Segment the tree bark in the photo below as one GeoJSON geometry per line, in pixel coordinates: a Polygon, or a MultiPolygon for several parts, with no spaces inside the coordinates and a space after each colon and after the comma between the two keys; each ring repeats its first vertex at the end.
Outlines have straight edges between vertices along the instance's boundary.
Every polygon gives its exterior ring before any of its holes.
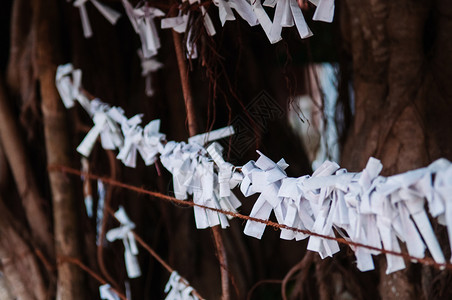
{"type": "MultiPolygon", "coordinates": [[[[57,41],[59,36],[57,28],[59,28],[58,22],[57,5],[56,1],[41,1],[33,1],[33,25],[35,32],[34,41],[35,45],[34,54],[34,65],[35,73],[39,82],[42,102],[41,107],[43,115],[46,151],[47,155],[47,163],[53,165],[71,165],[70,150],[72,146],[69,141],[65,110],[61,102],[55,86],[55,77],[57,64],[54,58],[59,57],[57,41]]],[[[57,258],[61,256],[80,259],[80,227],[78,223],[77,208],[75,194],[70,180],[58,173],[49,173],[52,196],[54,228],[55,247],[57,258]]],[[[65,261],[58,261],[57,269],[58,273],[57,294],[56,298],[61,300],[84,299],[83,278],[82,271],[76,266],[65,261]]]]}
{"type": "MultiPolygon", "coordinates": [[[[197,123],[196,112],[189,80],[188,75],[189,75],[187,65],[186,65],[184,52],[182,46],[182,42],[180,34],[174,31],[173,32],[173,38],[178,64],[186,110],[188,127],[190,136],[194,136],[199,133],[197,123]]],[[[221,282],[222,293],[220,298],[223,300],[230,300],[229,276],[228,271],[227,255],[221,231],[219,226],[215,226],[211,228],[220,266],[221,282]]]]}
{"type": "MultiPolygon", "coordinates": [[[[439,72],[432,72],[435,60],[430,59],[435,42],[429,30],[433,30],[439,38],[445,24],[440,24],[435,28],[431,21],[432,14],[441,2],[399,0],[395,1],[365,1],[347,0],[345,6],[348,18],[343,35],[349,39],[353,66],[354,102],[355,112],[353,124],[349,130],[342,157],[342,165],[352,171],[363,170],[370,155],[380,159],[384,166],[383,175],[392,175],[425,166],[433,160],[442,156],[451,159],[451,140],[440,136],[443,128],[451,128],[452,122],[443,117],[450,111],[451,97],[443,97],[439,92],[434,77],[445,79],[439,72]]],[[[384,271],[385,262],[380,263],[380,296],[384,299],[408,299],[419,298],[421,289],[420,282],[410,268],[388,275],[384,271]]],[[[445,61],[450,61],[450,43],[443,40],[437,50],[445,43],[449,45],[449,55],[443,55],[445,61]]],[[[450,21],[450,17],[442,17],[450,21]]],[[[444,75],[451,72],[445,70],[444,75]]]]}
{"type": "Polygon", "coordinates": [[[30,247],[26,242],[24,238],[16,229],[17,223],[5,205],[1,196],[0,197],[0,257],[1,265],[11,291],[17,299],[26,300],[43,300],[48,298],[47,292],[45,287],[43,278],[35,255],[30,247]]]}
{"type": "Polygon", "coordinates": [[[51,226],[45,213],[43,207],[44,200],[41,198],[37,184],[35,180],[33,172],[28,160],[26,150],[21,138],[21,133],[14,117],[14,113],[10,107],[5,88],[3,79],[0,74],[0,135],[2,147],[11,169],[25,212],[29,226],[32,228],[32,235],[36,243],[46,255],[53,255],[53,245],[51,233],[51,226]]]}

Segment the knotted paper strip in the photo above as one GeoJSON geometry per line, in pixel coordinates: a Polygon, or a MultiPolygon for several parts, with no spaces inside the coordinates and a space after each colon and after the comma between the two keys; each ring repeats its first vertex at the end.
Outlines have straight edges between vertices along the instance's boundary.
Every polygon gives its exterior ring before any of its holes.
{"type": "Polygon", "coordinates": [[[331,23],[333,21],[335,4],[335,0],[308,0],[312,3],[317,6],[317,7],[313,16],[313,20],[322,21],[331,23]]]}
{"type": "Polygon", "coordinates": [[[133,8],[133,6],[126,0],[122,0],[123,5],[127,15],[135,31],[140,37],[141,42],[142,46],[142,53],[145,58],[149,58],[157,54],[158,50],[161,46],[160,41],[154,19],[158,17],[164,17],[165,13],[159,9],[151,7],[146,3],[139,3],[137,7],[133,8]]]}
{"type": "Polygon", "coordinates": [[[145,92],[148,97],[153,96],[154,92],[151,81],[152,77],[152,73],[162,68],[163,64],[158,61],[155,57],[146,58],[141,50],[138,50],[138,55],[140,59],[141,63],[142,72],[141,75],[146,78],[145,79],[145,92]]]}
{"type": "Polygon", "coordinates": [[[92,30],[89,19],[85,4],[89,1],[94,5],[97,9],[113,26],[117,21],[121,15],[121,14],[109,7],[96,0],[76,0],[73,5],[79,8],[82,25],[83,31],[85,38],[88,38],[92,36],[92,30]]]}
{"type": "Polygon", "coordinates": [[[193,294],[193,289],[186,280],[179,275],[176,270],[171,273],[171,274],[169,279],[165,287],[164,292],[167,293],[165,300],[199,300],[199,298],[193,294]]]}
{"type": "Polygon", "coordinates": [[[119,296],[114,292],[109,284],[104,284],[99,287],[100,297],[103,300],[120,300],[119,296]]]}
{"type": "Polygon", "coordinates": [[[272,41],[278,41],[281,39],[281,35],[282,27],[289,27],[296,26],[301,38],[306,38],[312,36],[312,33],[309,28],[305,20],[300,7],[298,5],[296,0],[267,0],[264,2],[264,6],[276,7],[273,22],[269,34],[269,39],[272,41]]]}
{"type": "Polygon", "coordinates": [[[123,207],[121,205],[115,215],[116,219],[121,223],[120,227],[113,229],[109,230],[106,235],[107,240],[111,242],[121,239],[124,245],[124,250],[125,262],[127,273],[129,278],[136,278],[141,276],[141,272],[136,255],[138,255],[138,250],[134,236],[132,231],[135,227],[135,225],[128,217],[123,207]]]}
{"type": "Polygon", "coordinates": [[[238,14],[246,21],[247,21],[250,26],[255,26],[259,24],[259,22],[256,16],[253,12],[251,5],[245,0],[228,0],[230,1],[222,0],[213,0],[213,3],[218,7],[219,11],[219,16],[222,26],[224,26],[225,22],[229,20],[229,21],[236,20],[232,9],[235,9],[238,14]]]}
{"type": "MultiPolygon", "coordinates": [[[[449,204],[445,195],[450,189],[444,187],[452,184],[452,170],[451,164],[445,160],[438,160],[428,167],[385,178],[378,175],[383,167],[379,160],[371,157],[366,167],[361,173],[348,173],[336,164],[327,161],[316,170],[313,175],[296,178],[287,177],[282,166],[273,162],[260,153],[260,158],[255,164],[252,160],[242,168],[245,177],[241,184],[241,191],[246,196],[256,193],[261,193],[249,216],[267,220],[273,210],[278,223],[292,227],[334,237],[334,229],[350,241],[401,253],[400,241],[406,243],[409,254],[414,257],[423,258],[427,247],[435,261],[440,264],[445,263],[445,259],[424,208],[426,199],[431,214],[441,222],[452,222],[452,218],[447,215],[449,204]]],[[[307,249],[318,252],[322,258],[331,256],[340,250],[336,241],[311,235],[307,249]]],[[[374,270],[372,255],[378,255],[379,251],[353,246],[357,260],[357,266],[361,271],[374,270]]],[[[406,268],[402,257],[386,253],[388,274],[406,268]]],[[[244,233],[261,239],[266,224],[248,221],[244,233]]],[[[292,232],[283,229],[280,237],[284,239],[302,239],[307,236],[300,232],[292,232]]]]}

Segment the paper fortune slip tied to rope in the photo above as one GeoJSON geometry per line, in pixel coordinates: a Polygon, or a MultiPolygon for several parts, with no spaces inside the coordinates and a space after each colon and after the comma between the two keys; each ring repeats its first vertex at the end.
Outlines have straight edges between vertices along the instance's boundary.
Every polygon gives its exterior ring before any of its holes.
{"type": "Polygon", "coordinates": [[[89,19],[88,14],[86,10],[86,2],[91,2],[96,8],[112,25],[116,24],[117,20],[122,15],[111,8],[100,2],[96,0],[76,0],[73,5],[79,8],[82,25],[83,31],[85,38],[88,38],[92,36],[92,30],[89,19]]]}
{"type": "MultiPolygon", "coordinates": [[[[427,167],[388,177],[379,176],[383,166],[379,160],[371,157],[361,173],[349,173],[334,162],[325,161],[311,176],[307,175],[296,178],[288,177],[285,170],[289,165],[282,159],[276,163],[258,151],[259,158],[238,168],[222,159],[222,146],[212,141],[229,136],[234,133],[232,126],[193,136],[186,142],[166,141],[164,134],[160,133],[160,120],[153,120],[142,129],[140,114],[128,119],[121,108],[111,107],[97,99],[90,101],[83,97],[80,81],[81,74],[69,65],[59,67],[56,78],[56,83],[66,106],[72,108],[74,100],[80,102],[94,120],[94,125],[77,149],[83,155],[88,157],[99,135],[103,149],[119,149],[118,157],[126,166],[134,167],[139,153],[146,165],[153,164],[159,157],[163,166],[172,174],[175,198],[186,201],[189,195],[193,197],[196,228],[205,228],[220,225],[227,228],[230,216],[213,209],[234,213],[241,204],[231,190],[239,184],[244,197],[259,194],[249,216],[260,221],[248,220],[243,233],[261,239],[272,211],[281,227],[281,239],[298,240],[309,238],[307,249],[318,253],[322,258],[331,256],[340,250],[335,234],[340,234],[344,240],[355,244],[350,246],[355,253],[358,270],[365,271],[374,269],[373,256],[384,252],[387,260],[387,274],[405,268],[400,242],[405,243],[408,253],[414,261],[424,258],[427,248],[436,264],[443,265],[446,261],[429,218],[429,214],[447,228],[450,244],[452,239],[452,164],[444,159],[439,159],[427,167]]],[[[121,239],[125,247],[125,257],[129,277],[139,276],[140,271],[136,261],[137,250],[131,230],[134,226],[121,208],[116,214],[122,225],[106,234],[109,240],[121,239]]]]}
{"type": "Polygon", "coordinates": [[[313,20],[328,22],[333,22],[335,4],[335,0],[308,0],[312,3],[317,6],[317,7],[313,16],[313,20]]]}
{"type": "Polygon", "coordinates": [[[295,24],[299,33],[301,38],[306,38],[312,36],[312,33],[307,24],[305,20],[301,10],[296,0],[266,0],[263,5],[265,6],[274,7],[276,6],[274,17],[270,30],[268,34],[270,41],[277,41],[281,39],[281,35],[282,27],[291,27],[295,24]]]}
{"type": "Polygon", "coordinates": [[[225,22],[228,21],[236,20],[232,9],[235,9],[238,14],[246,21],[247,21],[250,26],[255,26],[259,24],[258,20],[256,16],[253,12],[251,5],[245,0],[228,0],[230,1],[222,0],[213,0],[213,3],[218,7],[219,11],[219,16],[222,26],[224,26],[225,22]]]}
{"type": "MultiPolygon", "coordinates": [[[[452,165],[446,160],[442,159],[433,163],[428,167],[385,178],[378,175],[383,167],[379,160],[371,157],[366,167],[361,173],[348,173],[336,164],[327,161],[316,170],[313,175],[296,178],[288,178],[284,172],[285,165],[282,161],[275,163],[260,153],[260,158],[255,162],[251,161],[242,168],[245,177],[241,183],[241,191],[246,196],[256,193],[260,194],[251,212],[250,217],[268,220],[272,210],[279,224],[327,236],[334,237],[334,229],[343,234],[346,240],[381,249],[401,253],[400,241],[406,243],[409,255],[422,259],[428,249],[436,263],[444,265],[445,259],[424,207],[426,198],[431,215],[438,218],[439,222],[446,225],[451,236],[452,214],[448,214],[451,204],[447,197],[452,191],[452,165]]],[[[319,253],[321,257],[331,256],[340,250],[337,242],[333,239],[326,239],[319,236],[310,236],[307,249],[319,253]]],[[[361,271],[374,270],[372,255],[380,254],[379,250],[353,246],[357,260],[357,266],[361,271]]],[[[405,268],[403,257],[386,252],[388,274],[405,268]]],[[[243,233],[261,239],[266,224],[248,220],[243,233]]],[[[281,239],[302,239],[308,236],[302,232],[292,232],[282,228],[281,239]]]]}
{"type": "Polygon", "coordinates": [[[156,55],[161,45],[154,19],[160,17],[164,17],[165,13],[159,9],[150,6],[145,2],[140,2],[135,8],[130,4],[128,0],[122,0],[123,6],[132,26],[137,34],[140,36],[142,47],[142,53],[145,58],[149,58],[156,55]]]}
{"type": "Polygon", "coordinates": [[[114,292],[109,284],[104,284],[99,287],[100,298],[103,300],[120,300],[119,296],[114,292]]]}
{"type": "Polygon", "coordinates": [[[197,296],[193,294],[194,289],[189,284],[186,280],[179,275],[177,271],[173,271],[171,274],[169,279],[165,287],[164,292],[167,293],[165,300],[201,300],[197,296]]]}
{"type": "Polygon", "coordinates": [[[106,237],[108,241],[112,242],[119,239],[123,241],[124,247],[124,252],[125,262],[127,273],[129,278],[136,278],[141,276],[141,272],[138,261],[136,257],[138,254],[138,248],[136,244],[135,238],[132,231],[135,227],[135,224],[130,220],[122,206],[120,206],[117,212],[114,213],[115,217],[121,224],[119,228],[112,229],[107,232],[106,237]]]}
{"type": "MultiPolygon", "coordinates": [[[[264,6],[276,8],[272,21],[262,6],[261,0],[213,0],[213,4],[218,7],[218,15],[222,26],[228,21],[236,20],[233,9],[251,26],[261,25],[270,42],[275,43],[281,40],[281,33],[282,27],[291,27],[295,25],[302,39],[313,35],[305,20],[301,9],[296,0],[265,0],[264,6]]],[[[160,41],[154,19],[167,15],[158,8],[152,7],[150,3],[140,2],[134,8],[128,0],[122,0],[123,6],[133,28],[140,37],[144,58],[154,57],[160,47],[160,41]]],[[[111,8],[96,0],[75,0],[73,5],[79,9],[84,36],[89,39],[93,34],[86,7],[86,2],[90,2],[113,26],[121,15],[111,8]]],[[[335,0],[309,0],[316,8],[312,20],[328,22],[333,22],[335,4],[335,0]]],[[[179,16],[162,19],[161,28],[173,28],[176,32],[186,33],[190,12],[182,14],[179,9],[179,16]]],[[[204,5],[198,5],[206,32],[210,36],[216,35],[216,31],[212,21],[204,5]]],[[[192,30],[188,27],[187,38],[187,58],[197,58],[196,45],[192,43],[192,30]]],[[[181,0],[191,5],[200,4],[200,0],[181,0]]]]}
{"type": "MultiPolygon", "coordinates": [[[[165,135],[159,132],[160,126],[160,120],[152,121],[144,127],[140,127],[142,115],[138,114],[128,120],[121,108],[112,107],[98,100],[94,100],[87,106],[89,114],[93,117],[94,127],[90,130],[76,150],[87,158],[90,154],[98,138],[100,136],[103,149],[119,150],[117,157],[124,165],[135,168],[139,153],[146,165],[152,165],[159,156],[163,166],[173,175],[173,185],[176,198],[185,200],[192,194],[194,203],[203,206],[234,212],[242,204],[229,190],[237,185],[240,179],[240,175],[233,171],[234,167],[222,161],[222,148],[217,143],[213,152],[218,164],[220,158],[223,163],[216,170],[214,161],[209,157],[204,145],[210,142],[224,138],[235,133],[232,125],[188,138],[188,143],[171,141],[166,141],[165,135]]],[[[197,228],[205,228],[219,225],[223,228],[228,227],[231,216],[222,214],[215,211],[195,206],[194,211],[197,228]]],[[[61,73],[57,78],[57,82],[67,82],[67,87],[64,91],[68,99],[73,100],[74,95],[82,94],[80,85],[70,84],[69,72],[61,73]]]]}
{"type": "MultiPolygon", "coordinates": [[[[193,202],[198,205],[235,212],[237,208],[241,205],[240,201],[232,194],[224,191],[224,185],[221,193],[220,187],[226,170],[221,173],[222,177],[215,171],[214,162],[207,155],[207,151],[202,145],[208,142],[226,137],[234,133],[232,127],[224,128],[191,137],[188,144],[184,143],[168,142],[166,145],[162,146],[160,159],[165,168],[173,174],[173,186],[176,199],[186,200],[189,195],[193,195],[193,202]]],[[[206,209],[195,205],[194,209],[196,225],[199,229],[221,225],[222,229],[229,226],[228,218],[232,216],[222,214],[215,211],[206,209]]],[[[217,159],[221,155],[221,151],[217,146],[215,154],[217,159]]],[[[227,167],[223,164],[223,168],[227,167]]]]}

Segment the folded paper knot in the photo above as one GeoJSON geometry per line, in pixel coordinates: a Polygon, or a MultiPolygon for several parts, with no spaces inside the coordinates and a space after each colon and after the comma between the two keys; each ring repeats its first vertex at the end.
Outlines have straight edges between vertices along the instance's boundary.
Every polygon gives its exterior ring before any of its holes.
{"type": "MultiPolygon", "coordinates": [[[[251,161],[242,167],[244,178],[240,187],[243,194],[246,196],[256,193],[260,193],[260,194],[250,213],[250,217],[266,220],[268,220],[272,211],[273,210],[277,210],[279,205],[281,204],[282,198],[277,196],[281,185],[281,180],[287,177],[286,173],[284,171],[288,166],[286,162],[282,159],[276,163],[264,155],[259,151],[257,151],[260,156],[256,162],[251,161]]],[[[248,220],[243,233],[260,239],[262,236],[267,224],[248,220]]]]}
{"type": "Polygon", "coordinates": [[[149,58],[157,54],[158,50],[161,46],[160,41],[154,19],[157,17],[161,17],[165,16],[165,13],[159,9],[152,7],[148,6],[145,2],[140,2],[137,7],[133,8],[131,4],[127,0],[123,0],[122,2],[126,12],[133,27],[136,33],[139,34],[142,46],[142,51],[145,58],[149,58]]]}
{"type": "MultiPolygon", "coordinates": [[[[179,33],[185,33],[187,29],[190,13],[184,14],[179,10],[178,16],[174,17],[164,18],[161,21],[161,29],[168,29],[170,28],[179,33]]],[[[197,50],[196,45],[193,41],[192,27],[191,26],[188,30],[185,47],[187,52],[186,57],[190,59],[197,59],[197,50]]]]}
{"type": "MultiPolygon", "coordinates": [[[[314,222],[311,215],[312,211],[307,200],[303,198],[303,193],[299,187],[298,189],[298,182],[306,178],[299,178],[301,179],[286,177],[281,180],[281,185],[277,196],[282,199],[281,203],[277,207],[275,211],[276,216],[279,223],[294,228],[302,230],[310,230],[312,227],[314,222]]],[[[309,236],[303,232],[285,229],[281,229],[280,239],[291,240],[293,239],[300,240],[304,239],[309,236]]]]}
{"type": "Polygon", "coordinates": [[[76,0],[73,5],[79,8],[82,25],[83,31],[85,38],[88,38],[92,36],[92,30],[89,19],[86,9],[85,5],[88,1],[92,3],[103,16],[113,25],[115,24],[121,15],[121,14],[109,7],[96,0],[76,0]]]}
{"type": "Polygon", "coordinates": [[[104,284],[99,287],[100,298],[103,300],[120,300],[119,296],[115,293],[109,284],[104,284]]]}
{"type": "Polygon", "coordinates": [[[241,173],[233,171],[237,169],[231,164],[227,162],[223,159],[222,154],[223,149],[221,145],[215,142],[206,149],[210,156],[218,167],[218,173],[219,195],[221,197],[227,197],[231,196],[231,189],[235,188],[241,181],[243,177],[241,173]]]}
{"type": "Polygon", "coordinates": [[[272,41],[278,41],[281,39],[281,35],[282,27],[291,27],[296,25],[298,31],[301,38],[306,38],[312,36],[312,33],[307,24],[305,20],[301,9],[298,5],[297,0],[266,0],[263,5],[265,6],[274,7],[276,6],[274,17],[269,33],[267,34],[271,42],[272,41]]]}
{"type": "MultiPolygon", "coordinates": [[[[429,204],[429,209],[432,215],[438,218],[438,222],[443,225],[447,226],[449,242],[452,249],[452,202],[450,198],[452,194],[452,164],[445,159],[441,159],[431,164],[429,170],[430,176],[426,177],[424,181],[418,184],[418,190],[422,191],[425,194],[429,204]],[[431,174],[435,174],[435,185],[431,184],[431,174]]],[[[439,254],[440,250],[436,252],[438,255],[435,257],[429,246],[429,249],[435,259],[435,261],[440,262],[442,258],[439,254]]],[[[418,228],[423,225],[417,224],[418,228]]],[[[452,262],[452,255],[449,261],[452,262]]],[[[435,243],[435,247],[440,246],[435,243]]]]}
{"type": "MultiPolygon", "coordinates": [[[[193,202],[199,205],[219,209],[225,209],[229,210],[226,199],[221,199],[218,194],[218,186],[215,184],[217,175],[214,172],[214,164],[205,157],[200,157],[197,161],[196,171],[194,175],[192,183],[193,191],[193,202]],[[222,207],[221,202],[224,202],[222,207]]],[[[229,223],[225,215],[215,211],[195,206],[194,209],[195,219],[197,228],[199,229],[221,225],[222,229],[228,227],[229,223]]]]}
{"type": "Polygon", "coordinates": [[[141,154],[144,161],[147,166],[152,164],[156,161],[159,154],[159,150],[160,146],[165,139],[166,135],[159,132],[160,128],[160,120],[158,119],[152,121],[145,126],[143,132],[143,138],[141,142],[141,154]]]}
{"type": "Polygon", "coordinates": [[[108,106],[102,105],[97,105],[92,102],[91,108],[91,114],[93,115],[94,127],[90,130],[81,143],[77,148],[77,151],[85,157],[89,156],[98,137],[100,136],[103,149],[113,150],[123,146],[123,137],[120,129],[115,119],[117,114],[119,113],[117,108],[108,108],[108,106]]]}
{"type": "MultiPolygon", "coordinates": [[[[247,197],[256,193],[260,194],[250,214],[251,218],[260,218],[262,223],[249,220],[245,227],[245,234],[260,238],[265,230],[265,222],[273,211],[281,227],[281,238],[301,240],[307,237],[308,231],[318,234],[309,238],[308,249],[319,253],[321,257],[331,256],[339,249],[334,237],[335,231],[348,241],[368,246],[350,246],[356,255],[357,267],[362,271],[374,269],[373,256],[386,251],[388,273],[402,269],[406,266],[401,256],[388,253],[402,251],[399,242],[404,242],[414,261],[423,257],[427,248],[436,263],[443,265],[446,261],[429,219],[426,206],[431,216],[437,218],[439,224],[446,225],[451,244],[452,238],[452,203],[449,199],[452,189],[452,164],[444,159],[437,160],[427,167],[388,177],[379,176],[383,165],[376,159],[370,158],[364,170],[359,173],[348,173],[335,163],[326,161],[310,176],[289,178],[284,171],[287,165],[283,159],[275,163],[260,153],[259,160],[247,162],[238,173],[237,168],[225,161],[222,156],[222,147],[215,142],[205,149],[205,145],[214,140],[228,136],[233,133],[233,127],[228,127],[192,137],[187,143],[166,142],[164,135],[159,132],[160,120],[151,121],[144,129],[140,127],[141,114],[127,120],[122,109],[109,106],[95,98],[84,106],[94,121],[94,126],[77,149],[83,156],[88,156],[96,139],[100,134],[103,147],[107,149],[121,149],[120,154],[126,159],[138,151],[147,164],[152,164],[159,154],[163,165],[173,174],[175,196],[179,199],[187,199],[190,194],[197,205],[195,211],[196,224],[199,229],[217,225],[228,226],[228,218],[215,210],[226,210],[232,212],[241,204],[230,191],[239,183],[241,192],[247,197]]],[[[61,96],[69,108],[75,99],[79,101],[81,75],[70,65],[59,66],[56,79],[61,96]]],[[[124,241],[126,262],[136,260],[133,254],[136,247],[131,230],[134,226],[125,216],[119,228],[108,233],[109,241],[116,236],[124,241]]],[[[98,181],[99,199],[97,224],[99,229],[101,221],[104,192],[102,182],[98,181]]]]}
{"type": "MultiPolygon", "coordinates": [[[[214,181],[215,177],[213,165],[206,156],[206,150],[198,144],[194,143],[191,144],[170,142],[161,148],[161,154],[160,158],[162,165],[172,173],[175,197],[182,200],[188,199],[188,195],[193,195],[193,202],[200,205],[221,209],[216,192],[214,188],[214,181]]],[[[227,218],[223,215],[211,210],[195,206],[194,209],[195,219],[197,228],[203,228],[212,227],[220,224],[224,227],[228,226],[227,218]]]]}
{"type": "Polygon", "coordinates": [[[259,23],[263,29],[269,40],[272,44],[276,43],[282,39],[279,35],[279,37],[275,37],[275,36],[271,34],[271,31],[273,24],[271,20],[264,9],[261,3],[261,0],[252,0],[251,3],[252,9],[259,23]]]}
{"type": "Polygon", "coordinates": [[[57,68],[56,77],[56,86],[59,92],[61,98],[66,108],[72,108],[74,105],[74,100],[76,99],[79,92],[81,79],[81,70],[74,70],[71,63],[65,65],[61,65],[57,68]],[[72,79],[71,81],[70,75],[72,75],[72,79]]]}
{"type": "Polygon", "coordinates": [[[196,160],[197,153],[203,153],[203,149],[201,146],[188,144],[183,142],[179,143],[172,141],[160,148],[160,159],[163,165],[173,176],[173,186],[176,199],[185,200],[188,198],[188,194],[193,194],[193,188],[192,183],[196,168],[198,164],[196,160]]]}
{"type": "Polygon", "coordinates": [[[74,69],[72,64],[68,63],[69,64],[61,65],[57,68],[56,77],[56,86],[58,90],[63,103],[67,109],[74,107],[74,100],[77,100],[84,109],[88,111],[90,110],[90,103],[86,96],[81,92],[81,84],[82,72],[78,69],[74,69]]]}
{"type": "Polygon", "coordinates": [[[256,16],[253,12],[251,5],[245,0],[228,0],[230,1],[222,0],[214,0],[213,3],[218,7],[219,11],[219,18],[223,27],[226,21],[231,21],[236,19],[232,10],[235,9],[238,14],[246,21],[248,22],[250,26],[254,26],[260,24],[256,16]]]}
{"type": "Polygon", "coordinates": [[[141,153],[146,151],[142,150],[143,146],[142,142],[143,138],[143,128],[137,125],[133,126],[127,126],[123,128],[124,140],[124,144],[117,156],[117,159],[121,160],[125,166],[136,168],[136,161],[137,154],[138,150],[141,153]]]}
{"type": "Polygon", "coordinates": [[[322,21],[331,23],[333,21],[335,4],[335,0],[308,0],[315,5],[316,5],[316,9],[314,14],[313,16],[313,20],[322,21]]]}
{"type": "MultiPolygon", "coordinates": [[[[334,202],[334,208],[332,209],[334,185],[333,185],[324,178],[335,174],[339,169],[339,165],[333,162],[325,161],[312,175],[312,176],[298,183],[298,187],[303,191],[303,196],[309,203],[312,223],[307,226],[311,231],[324,235],[334,237],[333,222],[335,214],[336,202],[334,202]],[[320,185],[315,185],[319,183],[320,181],[320,185]]],[[[318,252],[321,258],[333,255],[340,250],[337,242],[333,240],[325,239],[315,236],[310,236],[307,249],[313,251],[318,252]]]]}
{"type": "Polygon", "coordinates": [[[153,90],[151,81],[152,77],[152,73],[163,67],[163,64],[158,61],[153,57],[146,58],[143,54],[142,50],[138,50],[138,55],[140,58],[142,71],[141,75],[146,78],[145,79],[145,91],[147,96],[151,96],[154,94],[154,90],[153,90]]]}
{"type": "MultiPolygon", "coordinates": [[[[193,202],[199,205],[194,207],[195,220],[197,228],[205,228],[220,225],[224,228],[229,226],[228,219],[225,215],[212,210],[206,209],[201,206],[227,210],[233,212],[241,205],[240,201],[232,194],[222,197],[220,191],[218,176],[215,172],[213,163],[207,156],[207,152],[203,145],[208,142],[229,136],[234,133],[232,126],[191,137],[188,144],[184,142],[178,143],[173,141],[159,145],[160,159],[164,167],[172,173],[175,198],[183,200],[188,199],[188,195],[193,195],[193,202]]],[[[223,193],[228,193],[226,192],[223,187],[223,193]]]]}
{"type": "MultiPolygon", "coordinates": [[[[175,31],[179,33],[185,33],[187,30],[188,21],[190,16],[190,12],[183,14],[182,13],[179,6],[179,11],[178,16],[174,17],[166,18],[162,19],[161,24],[161,28],[164,29],[172,28],[175,31]]],[[[196,45],[193,41],[194,37],[193,38],[192,26],[188,30],[186,41],[186,49],[187,51],[186,56],[190,59],[194,59],[198,57],[196,45]]],[[[212,36],[216,34],[216,32],[212,21],[204,6],[200,5],[201,15],[205,29],[208,35],[212,36]]],[[[189,0],[189,4],[200,3],[200,0],[189,0]]]]}
{"type": "MultiPolygon", "coordinates": [[[[223,160],[222,155],[223,148],[216,142],[210,145],[207,149],[207,151],[218,168],[218,174],[214,173],[213,176],[214,181],[212,198],[217,200],[220,208],[233,213],[237,213],[237,208],[241,206],[241,202],[237,198],[231,191],[231,189],[235,188],[241,180],[242,176],[241,174],[235,171],[235,167],[231,164],[223,160]]],[[[224,229],[228,224],[223,215],[220,215],[221,224],[224,229]]],[[[233,215],[227,215],[227,219],[232,219],[233,215]]]]}
{"type": "Polygon", "coordinates": [[[179,10],[178,16],[174,17],[163,18],[161,21],[161,28],[164,29],[168,29],[170,28],[179,33],[185,33],[188,24],[189,14],[184,14],[179,10]]]}
{"type": "Polygon", "coordinates": [[[141,276],[141,271],[137,260],[138,250],[133,232],[132,231],[135,227],[135,225],[128,217],[123,207],[121,205],[116,213],[114,214],[116,218],[120,223],[120,227],[109,230],[106,235],[107,240],[111,242],[121,239],[124,245],[124,250],[125,262],[127,273],[129,278],[136,278],[141,276]]]}
{"type": "Polygon", "coordinates": [[[165,300],[200,300],[197,296],[193,294],[194,289],[190,286],[188,282],[177,273],[177,271],[173,271],[171,274],[169,279],[165,287],[164,292],[167,293],[165,300]]]}

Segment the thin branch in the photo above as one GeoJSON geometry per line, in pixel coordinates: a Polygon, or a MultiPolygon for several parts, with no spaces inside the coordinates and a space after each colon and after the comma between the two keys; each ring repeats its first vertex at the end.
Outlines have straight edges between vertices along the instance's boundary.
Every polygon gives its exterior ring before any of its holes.
{"type": "Polygon", "coordinates": [[[187,118],[188,127],[190,136],[195,136],[198,132],[198,127],[196,121],[196,116],[190,83],[188,74],[188,70],[182,45],[182,40],[180,34],[172,30],[173,38],[176,54],[178,65],[181,82],[182,90],[185,103],[187,118]]]}
{"type": "Polygon", "coordinates": [[[252,295],[254,292],[260,285],[268,283],[275,284],[281,284],[282,282],[282,280],[276,279],[264,279],[266,280],[261,280],[254,284],[248,293],[247,298],[247,300],[250,300],[252,295]]]}
{"type": "MultiPolygon", "coordinates": [[[[184,52],[182,46],[181,36],[177,32],[173,31],[173,38],[179,69],[183,94],[186,108],[188,127],[190,136],[195,136],[198,132],[196,121],[196,114],[193,101],[191,88],[188,75],[188,69],[186,64],[184,52]]],[[[226,251],[219,227],[218,225],[212,228],[214,240],[220,263],[222,294],[222,299],[226,300],[230,299],[229,286],[228,266],[227,262],[226,251]]]]}
{"type": "MultiPolygon", "coordinates": [[[[104,258],[104,241],[106,232],[108,216],[108,209],[110,205],[112,197],[111,198],[114,186],[109,185],[106,191],[103,210],[102,215],[103,216],[102,220],[101,227],[98,237],[97,252],[97,258],[99,267],[102,273],[109,282],[117,289],[119,289],[119,285],[113,278],[109,272],[105,265],[104,258]]],[[[113,178],[117,178],[117,172],[115,154],[111,151],[106,151],[107,153],[110,169],[110,176],[113,178]]]]}
{"type": "Polygon", "coordinates": [[[284,229],[309,235],[318,237],[327,240],[333,240],[341,244],[356,247],[360,247],[381,253],[382,254],[389,254],[402,257],[408,260],[414,261],[422,264],[434,267],[439,270],[443,270],[445,269],[452,270],[452,263],[437,263],[432,257],[415,257],[406,252],[399,252],[364,244],[340,237],[325,235],[312,231],[289,226],[284,224],[280,224],[274,221],[257,218],[230,211],[207,206],[188,201],[178,199],[174,197],[157,192],[152,191],[132,185],[114,180],[110,178],[87,173],[76,169],[60,165],[49,165],[48,168],[49,172],[61,172],[80,176],[82,175],[89,179],[100,180],[105,183],[109,184],[133,191],[139,194],[144,194],[176,204],[182,207],[197,207],[217,212],[222,214],[227,215],[246,221],[251,221],[263,224],[274,229],[284,229]]]}
{"type": "MultiPolygon", "coordinates": [[[[59,263],[66,262],[73,264],[77,266],[81,269],[88,273],[89,275],[95,279],[100,283],[103,285],[109,283],[98,274],[80,261],[79,259],[71,257],[61,256],[57,258],[59,263]]],[[[126,296],[114,287],[110,288],[118,295],[120,299],[124,300],[128,300],[126,296]]]]}
{"type": "MultiPolygon", "coordinates": [[[[287,300],[287,293],[286,293],[288,281],[292,279],[292,277],[298,270],[302,270],[303,272],[303,279],[307,276],[309,268],[313,261],[314,257],[314,252],[313,252],[308,251],[305,255],[301,261],[293,267],[289,271],[284,278],[282,282],[281,289],[282,296],[283,300],[287,300]]],[[[304,280],[300,281],[304,283],[304,280]]],[[[302,295],[299,296],[302,297],[302,295]]]]}

